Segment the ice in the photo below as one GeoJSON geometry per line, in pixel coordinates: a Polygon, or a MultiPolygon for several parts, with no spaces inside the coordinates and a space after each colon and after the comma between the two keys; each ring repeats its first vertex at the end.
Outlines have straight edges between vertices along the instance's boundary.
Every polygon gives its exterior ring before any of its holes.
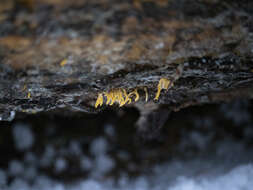
{"type": "Polygon", "coordinates": [[[30,190],[47,190],[52,188],[54,182],[49,177],[42,175],[41,175],[37,176],[37,177],[33,188],[29,189],[30,190]]]}
{"type": "Polygon", "coordinates": [[[94,139],[90,146],[90,152],[94,155],[99,155],[103,154],[107,151],[108,145],[108,144],[105,138],[101,137],[98,138],[95,139],[95,141],[94,139]]]}
{"type": "Polygon", "coordinates": [[[2,171],[0,168],[0,187],[6,184],[7,182],[7,177],[3,169],[2,171]]]}
{"type": "Polygon", "coordinates": [[[23,163],[21,161],[13,160],[14,161],[10,161],[9,164],[8,168],[8,172],[10,176],[16,176],[21,175],[24,171],[25,170],[24,167],[23,163]]]}
{"type": "Polygon", "coordinates": [[[50,166],[50,165],[52,162],[55,155],[55,150],[52,145],[48,145],[48,147],[47,145],[44,153],[42,157],[41,156],[40,164],[42,167],[46,167],[50,166]]]}
{"type": "Polygon", "coordinates": [[[137,190],[148,190],[149,188],[148,180],[144,177],[140,177],[136,179],[134,183],[134,189],[137,190]]]}
{"type": "Polygon", "coordinates": [[[244,124],[250,121],[251,117],[249,112],[248,109],[249,109],[248,107],[249,103],[246,101],[235,101],[235,102],[228,104],[223,104],[220,109],[220,110],[224,116],[228,119],[232,120],[237,126],[245,126],[242,124],[244,124]]]}
{"type": "MultiPolygon", "coordinates": [[[[103,190],[105,189],[102,184],[101,184],[94,180],[89,180],[81,182],[79,186],[80,186],[79,189],[82,190],[103,190]]],[[[79,188],[75,189],[77,190],[79,188]]]]}
{"type": "Polygon", "coordinates": [[[69,152],[74,155],[81,155],[82,153],[82,149],[80,143],[77,141],[72,141],[69,146],[69,152]]]}
{"type": "Polygon", "coordinates": [[[31,152],[27,152],[24,157],[24,162],[31,165],[37,165],[37,159],[35,155],[33,155],[35,154],[31,152]]]}
{"type": "Polygon", "coordinates": [[[107,173],[112,170],[115,165],[114,161],[110,156],[106,155],[99,155],[95,160],[95,170],[94,168],[93,173],[92,175],[96,177],[98,177],[107,173]]]}
{"type": "Polygon", "coordinates": [[[27,182],[19,178],[15,179],[10,185],[9,190],[29,190],[29,186],[27,182]]]}
{"type": "Polygon", "coordinates": [[[126,161],[130,159],[130,155],[125,151],[120,151],[117,155],[119,159],[124,160],[126,161]]]}
{"type": "Polygon", "coordinates": [[[34,179],[37,175],[37,169],[35,167],[29,166],[25,169],[25,170],[23,174],[23,177],[28,180],[29,180],[29,181],[34,179]]]}
{"type": "Polygon", "coordinates": [[[93,168],[93,164],[92,160],[85,156],[82,156],[80,161],[80,165],[81,169],[87,171],[85,170],[89,170],[93,168]]]}
{"type": "Polygon", "coordinates": [[[67,161],[63,158],[57,158],[55,162],[55,171],[58,173],[63,171],[66,170],[67,166],[67,161]]]}
{"type": "Polygon", "coordinates": [[[110,137],[114,137],[116,132],[115,131],[114,127],[110,124],[106,124],[104,127],[105,134],[110,137]]]}
{"type": "Polygon", "coordinates": [[[21,151],[23,151],[27,149],[31,148],[34,142],[34,139],[33,134],[31,130],[27,125],[19,123],[14,126],[13,132],[13,136],[16,148],[21,151]]]}
{"type": "Polygon", "coordinates": [[[203,135],[198,132],[195,132],[195,131],[191,133],[190,136],[191,140],[195,146],[199,148],[201,150],[205,149],[207,146],[209,142],[210,138],[211,137],[205,136],[203,135]]]}
{"type": "MultiPolygon", "coordinates": [[[[209,163],[208,160],[197,160],[188,162],[184,161],[170,162],[158,166],[158,169],[151,175],[143,174],[136,178],[130,179],[127,174],[122,173],[116,185],[111,178],[101,180],[89,177],[77,182],[71,184],[67,184],[48,178],[49,177],[34,174],[36,179],[32,186],[20,177],[15,179],[6,190],[49,190],[47,189],[56,190],[63,190],[67,189],[72,190],[128,190],[128,189],[135,190],[215,190],[251,190],[253,185],[253,164],[240,164],[229,170],[222,169],[217,173],[210,172],[210,171],[219,169],[220,166],[213,163],[210,165],[211,169],[205,166],[209,163]],[[200,169],[196,168],[197,165],[200,169]]],[[[221,166],[224,160],[220,160],[221,166]]],[[[1,171],[0,173],[0,180],[1,178],[1,171]]]]}

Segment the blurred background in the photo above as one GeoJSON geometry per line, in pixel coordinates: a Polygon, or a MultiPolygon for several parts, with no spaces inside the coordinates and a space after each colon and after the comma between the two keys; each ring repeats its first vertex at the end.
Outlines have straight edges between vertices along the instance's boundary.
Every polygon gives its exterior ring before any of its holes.
{"type": "Polygon", "coordinates": [[[113,189],[153,189],[157,190],[168,189],[176,190],[209,189],[241,189],[248,190],[252,189],[253,165],[253,153],[252,149],[253,141],[253,117],[252,101],[239,100],[225,104],[198,106],[184,109],[178,112],[172,113],[155,139],[146,139],[138,134],[135,123],[139,116],[138,110],[131,108],[126,108],[120,111],[107,110],[97,115],[76,114],[73,116],[61,115],[53,113],[44,113],[18,118],[11,122],[1,123],[0,134],[0,188],[8,190],[44,190],[48,189],[59,190],[69,189],[78,190],[95,188],[96,190],[113,189]]]}

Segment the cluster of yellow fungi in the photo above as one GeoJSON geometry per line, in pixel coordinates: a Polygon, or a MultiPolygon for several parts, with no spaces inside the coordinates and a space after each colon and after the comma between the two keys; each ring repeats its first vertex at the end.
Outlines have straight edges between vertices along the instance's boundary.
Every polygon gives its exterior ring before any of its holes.
{"type": "MultiPolygon", "coordinates": [[[[130,104],[132,101],[133,94],[135,97],[134,101],[136,102],[138,101],[140,96],[139,95],[137,88],[133,91],[129,93],[124,89],[120,88],[116,88],[118,89],[111,89],[110,91],[101,93],[98,94],[98,97],[95,104],[95,108],[96,108],[103,105],[104,97],[105,95],[106,99],[106,105],[110,105],[111,107],[114,103],[118,103],[119,105],[119,107],[121,107],[126,104],[130,104]]],[[[157,92],[155,97],[154,100],[158,100],[159,97],[162,89],[168,90],[169,88],[173,86],[173,81],[172,83],[169,79],[163,78],[161,78],[157,87],[157,92]]],[[[148,99],[148,92],[146,87],[142,88],[145,92],[145,100],[147,103],[148,99]]]]}
{"type": "MultiPolygon", "coordinates": [[[[111,107],[114,103],[118,103],[119,105],[119,107],[121,107],[126,104],[130,104],[132,102],[132,98],[134,94],[135,96],[134,102],[135,100],[135,102],[139,100],[139,96],[140,97],[137,89],[133,89],[135,90],[129,93],[124,89],[120,88],[116,88],[118,89],[113,89],[107,92],[99,93],[98,96],[97,100],[95,104],[95,108],[96,108],[103,105],[104,95],[106,98],[106,105],[110,105],[111,107]]],[[[146,102],[148,99],[147,89],[145,87],[144,90],[146,94],[146,102]]]]}

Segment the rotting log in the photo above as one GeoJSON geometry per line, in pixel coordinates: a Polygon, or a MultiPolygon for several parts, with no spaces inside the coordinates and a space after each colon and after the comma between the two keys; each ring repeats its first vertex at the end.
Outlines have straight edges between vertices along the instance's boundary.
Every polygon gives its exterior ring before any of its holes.
{"type": "MultiPolygon", "coordinates": [[[[140,97],[136,103],[131,96],[131,103],[123,105],[137,107],[143,115],[138,122],[140,126],[147,124],[147,117],[152,118],[150,114],[165,118],[166,112],[175,111],[193,105],[221,102],[239,98],[253,98],[253,2],[249,1],[225,0],[135,0],[131,1],[97,0],[92,1],[80,0],[73,1],[63,0],[40,0],[36,1],[24,0],[18,1],[5,0],[0,2],[0,120],[12,120],[17,112],[32,113],[62,110],[96,113],[109,106],[110,102],[106,105],[106,96],[103,96],[103,105],[96,108],[94,106],[99,93],[107,93],[114,89],[125,89],[128,94],[137,89],[140,97]],[[168,90],[162,89],[158,100],[154,100],[157,92],[157,87],[161,78],[174,81],[168,90]],[[180,75],[176,75],[178,67],[183,69],[180,75]],[[147,89],[148,101],[146,97],[146,93],[143,89],[147,89]]],[[[115,109],[121,109],[116,101],[111,107],[115,109]]]]}

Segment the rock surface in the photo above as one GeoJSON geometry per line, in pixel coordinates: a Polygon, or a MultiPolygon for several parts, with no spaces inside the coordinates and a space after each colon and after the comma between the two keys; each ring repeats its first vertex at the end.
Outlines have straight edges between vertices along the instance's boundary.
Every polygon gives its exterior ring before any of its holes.
{"type": "MultiPolygon", "coordinates": [[[[34,113],[52,110],[58,111],[63,110],[95,113],[107,108],[105,96],[102,107],[94,108],[98,94],[116,89],[125,89],[128,94],[137,89],[140,97],[138,101],[134,103],[134,96],[130,97],[132,102],[126,106],[135,106],[141,110],[153,110],[161,106],[171,111],[176,111],[182,108],[194,105],[224,101],[239,98],[253,98],[253,2],[249,1],[225,0],[157,0],[134,0],[130,1],[102,0],[89,1],[85,0],[70,1],[66,0],[19,0],[13,1],[5,0],[0,2],[0,120],[11,120],[15,117],[15,113],[34,113]],[[161,77],[173,81],[174,86],[167,90],[162,90],[158,100],[154,100],[157,90],[157,86],[161,77]],[[144,88],[148,93],[148,99],[147,103],[144,88]],[[182,72],[178,73],[178,68],[182,68],[182,72]]],[[[116,102],[112,107],[118,107],[116,102]]]]}

